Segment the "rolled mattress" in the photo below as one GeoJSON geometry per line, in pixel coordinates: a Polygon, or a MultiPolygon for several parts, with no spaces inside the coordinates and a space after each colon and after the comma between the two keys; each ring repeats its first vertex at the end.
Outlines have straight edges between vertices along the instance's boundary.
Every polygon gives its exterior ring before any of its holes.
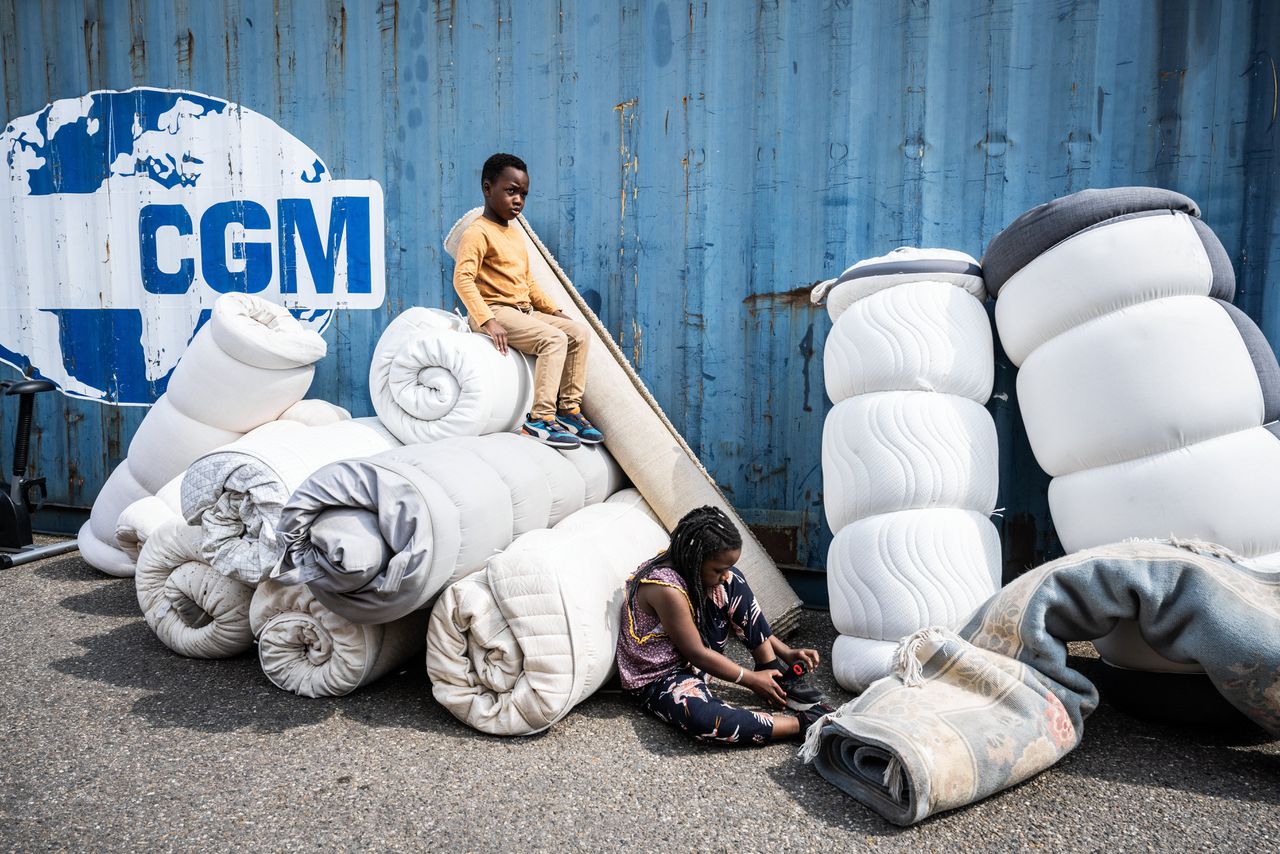
{"type": "Polygon", "coordinates": [[[999,587],[1001,558],[998,534],[989,519],[999,492],[996,426],[983,405],[990,395],[994,375],[990,324],[980,300],[985,294],[980,269],[971,257],[953,250],[907,248],[854,264],[840,277],[813,290],[814,301],[826,298],[835,323],[824,350],[827,391],[834,404],[823,425],[822,448],[824,511],[834,537],[828,552],[827,579],[832,622],[840,634],[832,649],[832,667],[839,684],[857,692],[889,673],[897,640],[929,625],[957,627],[999,587]]]}
{"type": "Polygon", "coordinates": [[[147,624],[161,642],[175,652],[192,658],[226,658],[245,652],[253,641],[249,623],[249,608],[253,588],[219,573],[201,559],[199,552],[200,528],[186,525],[182,518],[174,518],[163,524],[146,539],[139,556],[134,581],[138,601],[147,624]]]}
{"type": "MultiPolygon", "coordinates": [[[[801,603],[794,591],[652,396],[611,336],[523,217],[517,217],[526,238],[531,273],[539,286],[566,315],[589,326],[595,335],[588,356],[586,389],[582,408],[606,436],[605,446],[666,527],[671,529],[691,507],[711,504],[725,511],[742,533],[744,542],[739,568],[745,573],[768,621],[783,636],[796,627],[801,603]]],[[[464,230],[482,211],[478,208],[467,213],[452,228],[444,243],[452,256],[464,230]]]]}
{"type": "Polygon", "coordinates": [[[421,443],[456,436],[472,436],[514,431],[523,421],[532,401],[532,358],[511,348],[503,356],[488,336],[471,332],[464,318],[441,310],[414,306],[398,315],[383,333],[375,347],[370,366],[369,387],[375,411],[387,429],[403,443],[421,443]]]}
{"type": "Polygon", "coordinates": [[[427,668],[434,697],[461,721],[478,730],[495,735],[526,735],[548,729],[598,688],[613,673],[621,604],[626,580],[639,564],[665,547],[668,537],[637,491],[628,488],[602,503],[579,510],[549,530],[529,531],[487,562],[486,568],[446,588],[435,604],[427,632],[427,668]]]}
{"type": "Polygon", "coordinates": [[[424,645],[428,611],[416,611],[389,623],[373,625],[356,624],[336,614],[321,604],[305,586],[286,586],[267,579],[254,590],[249,610],[250,627],[257,644],[259,661],[265,676],[279,688],[309,698],[343,696],[386,675],[421,651],[424,645]]]}
{"type": "Polygon", "coordinates": [[[607,452],[598,446],[559,451],[512,433],[453,438],[425,444],[409,445],[369,457],[333,463],[316,471],[296,489],[282,511],[277,530],[286,547],[274,577],[283,584],[306,584],[322,605],[355,623],[388,623],[419,609],[448,584],[482,568],[488,558],[527,531],[549,527],[588,504],[599,503],[622,487],[623,475],[607,452]]]}
{"type": "Polygon", "coordinates": [[[129,576],[134,574],[134,562],[114,538],[119,515],[128,505],[158,491],[206,451],[227,444],[260,424],[274,420],[303,398],[311,382],[316,361],[327,351],[323,338],[303,326],[282,307],[247,294],[229,293],[215,301],[209,321],[197,332],[170,377],[165,394],[151,407],[131,440],[125,460],[113,472],[94,501],[90,518],[79,530],[80,549],[87,562],[110,575],[129,576]]]}
{"type": "Polygon", "coordinates": [[[275,421],[259,426],[241,438],[193,461],[181,481],[181,508],[187,523],[201,527],[200,555],[223,574],[253,585],[276,565],[284,548],[276,534],[276,525],[288,496],[311,474],[330,463],[345,459],[368,456],[401,446],[377,418],[360,418],[311,427],[294,421],[275,421]]]}

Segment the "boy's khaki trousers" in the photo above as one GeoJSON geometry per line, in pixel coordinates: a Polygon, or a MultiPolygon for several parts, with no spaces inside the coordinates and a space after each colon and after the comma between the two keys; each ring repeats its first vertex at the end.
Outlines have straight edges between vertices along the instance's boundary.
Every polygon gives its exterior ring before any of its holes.
{"type": "MultiPolygon", "coordinates": [[[[535,356],[534,384],[534,398],[530,414],[534,420],[555,420],[557,409],[572,411],[580,409],[583,395],[590,332],[584,324],[531,309],[526,311],[505,304],[488,304],[497,321],[507,330],[509,346],[523,353],[535,356]]],[[[483,331],[470,320],[473,331],[483,331]]]]}

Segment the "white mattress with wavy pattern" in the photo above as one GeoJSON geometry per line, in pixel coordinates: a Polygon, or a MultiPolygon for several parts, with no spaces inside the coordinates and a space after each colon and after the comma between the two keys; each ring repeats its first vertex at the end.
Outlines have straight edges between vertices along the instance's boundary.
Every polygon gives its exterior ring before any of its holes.
{"type": "Polygon", "coordinates": [[[831,654],[836,679],[855,692],[891,672],[891,655],[899,638],[930,625],[957,627],[1000,585],[1000,541],[989,517],[998,496],[998,458],[995,425],[984,407],[993,383],[993,346],[988,317],[977,295],[986,293],[975,260],[961,252],[907,249],[853,265],[826,295],[835,323],[824,352],[827,391],[835,404],[825,420],[822,444],[824,510],[834,538],[828,554],[827,571],[831,616],[840,635],[831,654]]]}

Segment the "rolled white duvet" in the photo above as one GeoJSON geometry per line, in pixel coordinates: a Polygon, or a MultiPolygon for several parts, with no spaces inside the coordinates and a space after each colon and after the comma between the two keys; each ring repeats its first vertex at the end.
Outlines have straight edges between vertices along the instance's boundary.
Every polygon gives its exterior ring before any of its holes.
{"type": "Polygon", "coordinates": [[[427,631],[427,666],[435,698],[460,720],[478,730],[495,735],[525,735],[547,729],[595,691],[613,673],[620,611],[626,579],[638,565],[666,546],[667,535],[637,491],[628,488],[601,504],[577,511],[552,529],[527,532],[478,572],[446,588],[433,609],[427,631]]]}
{"type": "Polygon", "coordinates": [[[366,624],[390,622],[423,607],[444,586],[482,568],[486,560],[527,531],[549,527],[585,505],[599,503],[622,486],[622,473],[600,446],[558,451],[525,437],[504,433],[406,446],[369,457],[332,463],[316,471],[293,492],[276,527],[287,545],[275,577],[284,584],[306,584],[321,603],[349,620],[366,624]]]}
{"type": "Polygon", "coordinates": [[[199,557],[200,528],[186,525],[182,519],[176,517],[158,527],[145,541],[138,559],[135,580],[136,593],[145,621],[162,643],[179,654],[195,658],[225,658],[244,652],[252,643],[248,612],[253,591],[251,587],[217,572],[199,557]]]}
{"type": "Polygon", "coordinates": [[[344,459],[369,456],[401,445],[376,418],[363,418],[313,426],[282,420],[261,425],[239,439],[194,461],[181,481],[181,509],[188,524],[201,526],[200,557],[220,572],[249,584],[256,584],[279,560],[283,547],[276,534],[276,525],[288,496],[310,475],[325,465],[344,459]]]}
{"type": "Polygon", "coordinates": [[[512,431],[521,424],[533,398],[531,358],[511,348],[506,355],[500,354],[487,335],[472,333],[463,317],[437,309],[417,307],[405,310],[394,319],[377,342],[370,365],[369,386],[374,409],[389,431],[405,444],[427,442],[455,436],[472,436],[512,431]]]}
{"type": "Polygon", "coordinates": [[[125,577],[134,575],[134,559],[120,548],[115,536],[119,514],[133,502],[154,494],[208,450],[229,443],[255,426],[274,420],[303,397],[312,381],[314,363],[325,355],[325,340],[293,318],[284,308],[254,296],[230,292],[216,301],[209,321],[196,334],[171,375],[167,389],[143,419],[131,441],[126,456],[97,495],[89,520],[81,527],[78,538],[82,554],[89,563],[107,574],[125,577]]]}
{"type": "Polygon", "coordinates": [[[317,601],[305,586],[286,586],[266,579],[254,592],[249,611],[250,626],[258,647],[259,662],[265,675],[276,686],[301,696],[313,698],[345,695],[387,674],[422,650],[428,613],[422,609],[390,623],[375,625],[356,624],[336,614],[317,601]]]}

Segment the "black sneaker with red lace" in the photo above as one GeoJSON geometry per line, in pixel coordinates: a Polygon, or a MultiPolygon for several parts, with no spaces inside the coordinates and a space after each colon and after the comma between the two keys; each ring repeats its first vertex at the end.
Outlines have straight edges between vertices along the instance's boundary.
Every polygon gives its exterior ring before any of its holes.
{"type": "Polygon", "coordinates": [[[808,677],[810,670],[809,665],[801,658],[789,664],[775,658],[771,663],[757,666],[757,671],[774,667],[784,675],[776,681],[786,694],[786,707],[796,711],[803,711],[826,700],[824,695],[812,685],[808,677]]]}

